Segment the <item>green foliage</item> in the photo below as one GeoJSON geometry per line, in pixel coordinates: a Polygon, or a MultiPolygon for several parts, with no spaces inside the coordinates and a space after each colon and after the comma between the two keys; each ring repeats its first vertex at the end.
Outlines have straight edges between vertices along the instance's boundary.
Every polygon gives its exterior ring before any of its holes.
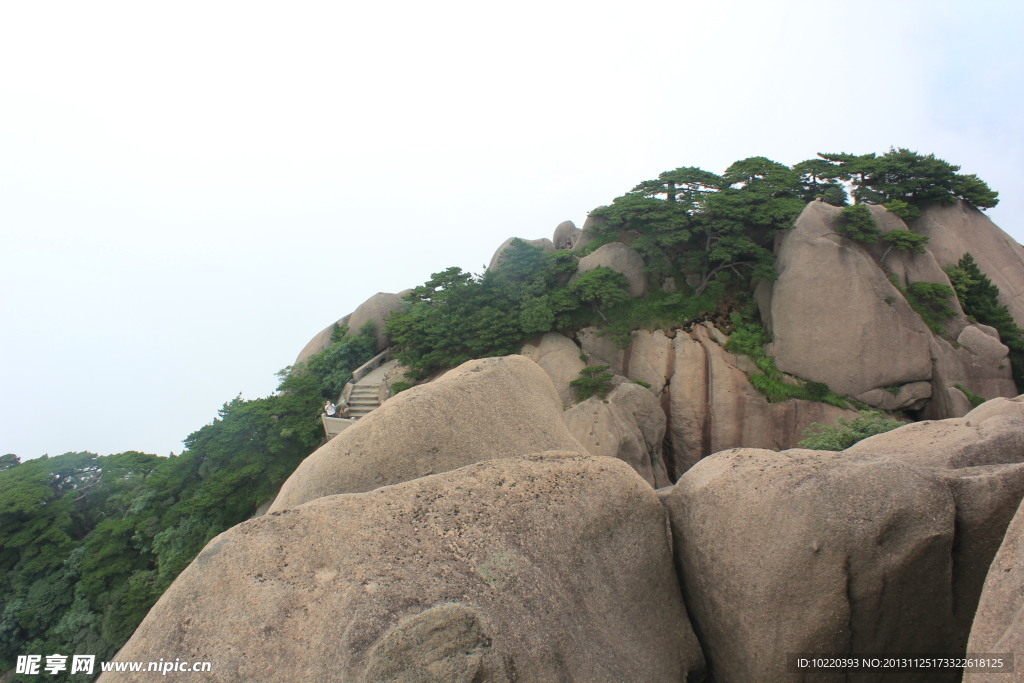
{"type": "Polygon", "coordinates": [[[750,383],[772,403],[793,399],[799,399],[829,403],[843,408],[847,407],[846,400],[837,394],[833,393],[827,385],[819,382],[803,381],[787,376],[777,368],[773,359],[764,352],[763,346],[771,341],[771,334],[757,322],[752,312],[748,311],[733,314],[734,329],[726,346],[727,351],[748,356],[761,371],[750,376],[750,383]]]}
{"type": "Polygon", "coordinates": [[[415,385],[411,383],[403,381],[396,381],[391,384],[391,389],[392,395],[395,395],[411,388],[415,385]]]}
{"type": "Polygon", "coordinates": [[[648,272],[655,277],[674,276],[680,281],[691,275],[695,279],[694,294],[699,296],[714,282],[730,278],[743,281],[774,278],[772,244],[776,230],[789,228],[804,204],[799,174],[787,167],[762,157],[752,157],[734,163],[721,176],[693,167],[684,167],[662,173],[657,179],[643,182],[608,206],[598,208],[590,214],[601,221],[595,228],[595,246],[614,240],[625,240],[643,256],[648,272]]]}
{"type": "Polygon", "coordinates": [[[905,201],[897,199],[895,199],[882,205],[889,211],[904,221],[909,221],[920,217],[922,211],[916,206],[912,205],[905,201]]]}
{"type": "Polygon", "coordinates": [[[882,239],[891,245],[891,247],[905,252],[922,254],[926,253],[925,245],[930,238],[926,235],[920,235],[907,230],[899,229],[895,229],[884,235],[882,239]]]}
{"type": "Polygon", "coordinates": [[[820,195],[823,202],[839,207],[848,205],[848,195],[845,189],[839,185],[828,185],[820,195]]]}
{"type": "Polygon", "coordinates": [[[607,310],[628,300],[626,279],[622,274],[602,266],[586,272],[570,284],[569,275],[576,270],[576,258],[565,252],[548,252],[516,239],[504,253],[500,267],[478,277],[455,268],[434,274],[430,280],[410,293],[403,308],[389,316],[387,331],[398,350],[398,358],[411,372],[411,378],[422,379],[439,370],[458,365],[470,359],[516,353],[528,337],[556,329],[578,328],[607,321],[607,310]]]}
{"type": "Polygon", "coordinates": [[[855,419],[839,418],[837,424],[831,426],[813,422],[804,433],[804,439],[798,443],[801,448],[820,450],[842,451],[864,438],[896,429],[905,423],[888,417],[880,411],[861,410],[855,419]]]}
{"type": "Polygon", "coordinates": [[[346,374],[373,354],[373,329],[365,329],[357,336],[341,331],[330,348],[310,358],[305,365],[285,373],[277,395],[249,401],[238,398],[222,406],[217,419],[185,438],[186,450],[179,456],[166,458],[134,452],[105,456],[79,452],[18,462],[8,457],[0,474],[0,640],[0,671],[12,668],[17,654],[64,652],[96,654],[99,659],[109,659],[127,639],[158,597],[213,536],[250,517],[257,506],[272,497],[296,465],[322,441],[318,415],[324,391],[333,390],[332,377],[346,374]]]}
{"type": "Polygon", "coordinates": [[[979,323],[993,327],[999,332],[1000,339],[1010,350],[1010,358],[1014,379],[1019,389],[1024,388],[1024,331],[1019,327],[1006,306],[999,304],[999,290],[980,269],[970,253],[965,253],[956,266],[946,267],[946,272],[950,279],[964,312],[979,323]]]}
{"type": "Polygon", "coordinates": [[[356,335],[350,334],[347,327],[334,326],[331,337],[332,343],[328,348],[312,356],[302,365],[281,371],[282,380],[279,390],[287,391],[304,387],[306,383],[312,381],[321,398],[335,400],[341,393],[344,386],[351,378],[351,371],[374,356],[376,333],[374,322],[368,321],[356,335]]]}
{"type": "Polygon", "coordinates": [[[613,374],[606,371],[611,367],[607,365],[587,366],[579,372],[580,377],[568,383],[575,389],[577,401],[583,401],[595,395],[602,399],[606,398],[612,387],[613,374]]]}
{"type": "Polygon", "coordinates": [[[818,154],[821,158],[836,165],[853,179],[856,188],[853,194],[858,201],[883,204],[898,200],[919,208],[932,202],[948,204],[963,200],[979,208],[994,207],[998,202],[998,194],[975,175],[957,174],[960,168],[936,157],[932,154],[925,156],[904,148],[892,148],[884,155],[818,154]]]}
{"type": "Polygon", "coordinates": [[[944,321],[957,313],[949,304],[949,300],[954,294],[954,290],[945,284],[929,282],[914,282],[905,287],[901,285],[898,276],[892,275],[888,278],[892,284],[905,298],[913,310],[916,311],[932,332],[939,335],[945,335],[944,321]]]}
{"type": "Polygon", "coordinates": [[[844,236],[857,241],[868,243],[873,243],[877,241],[879,233],[876,223],[869,209],[863,203],[843,208],[837,222],[838,232],[844,236]]]}
{"type": "Polygon", "coordinates": [[[971,391],[961,384],[955,382],[954,387],[963,393],[969,401],[973,407],[978,407],[987,400],[983,397],[971,391]]]}

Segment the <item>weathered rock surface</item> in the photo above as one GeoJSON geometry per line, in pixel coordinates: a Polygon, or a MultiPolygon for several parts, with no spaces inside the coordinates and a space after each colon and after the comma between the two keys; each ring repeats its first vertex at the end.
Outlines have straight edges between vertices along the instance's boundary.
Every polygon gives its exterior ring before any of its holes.
{"type": "Polygon", "coordinates": [[[1024,504],[1022,504],[1008,528],[1001,545],[989,569],[971,631],[967,649],[968,653],[990,654],[1011,653],[1015,655],[1014,667],[1016,678],[1006,674],[978,673],[966,672],[963,681],[968,682],[1019,680],[1021,673],[1021,655],[1024,651],[1024,504]]]}
{"type": "Polygon", "coordinates": [[[1000,290],[1000,302],[1007,306],[1019,325],[1024,324],[1024,248],[992,222],[984,213],[961,202],[954,205],[927,207],[920,218],[913,222],[913,230],[930,237],[927,248],[941,266],[955,265],[964,253],[971,253],[979,267],[1000,290]]]}
{"type": "MultiPolygon", "coordinates": [[[[507,248],[510,247],[513,241],[522,238],[510,237],[501,244],[494,253],[488,265],[487,270],[491,271],[499,268],[504,258],[504,253],[507,248]]],[[[540,247],[546,251],[554,251],[555,247],[551,240],[546,238],[525,240],[521,240],[528,244],[540,247]]]]}
{"type": "Polygon", "coordinates": [[[298,355],[293,365],[297,366],[305,362],[314,355],[327,348],[331,345],[331,337],[335,323],[341,327],[347,324],[351,314],[349,314],[322,330],[310,340],[298,355]]]}
{"type": "Polygon", "coordinates": [[[576,340],[579,344],[584,354],[588,356],[588,363],[592,365],[609,365],[610,370],[616,374],[623,374],[624,368],[625,351],[619,348],[609,336],[601,334],[599,329],[594,327],[586,327],[576,333],[576,340]]]}
{"type": "MultiPolygon", "coordinates": [[[[482,463],[361,494],[331,496],[238,525],[215,538],[170,587],[118,655],[118,660],[180,659],[215,662],[209,681],[267,680],[268,672],[278,681],[378,681],[700,680],[704,666],[676,582],[663,508],[654,491],[624,463],[615,459],[551,453],[482,463]]],[[[117,680],[141,680],[145,675],[118,674],[117,680]]],[[[193,674],[171,674],[167,680],[184,680],[193,674]]]]}
{"type": "Polygon", "coordinates": [[[379,292],[360,305],[351,315],[347,322],[350,334],[358,334],[366,323],[370,322],[374,324],[376,336],[376,351],[381,351],[388,347],[390,343],[385,331],[387,317],[394,311],[401,308],[403,297],[409,290],[396,294],[379,292]]]}
{"type": "Polygon", "coordinates": [[[668,436],[665,452],[671,478],[676,478],[705,455],[732,447],[789,448],[803,438],[803,432],[814,422],[832,424],[840,417],[851,417],[854,413],[828,404],[799,400],[771,403],[751,385],[746,373],[737,366],[745,365],[746,358],[738,358],[723,348],[726,337],[711,325],[695,325],[690,332],[674,330],[671,337],[661,330],[635,332],[626,356],[626,376],[649,383],[653,392],[661,397],[661,402],[668,419],[668,436]]]}
{"type": "Polygon", "coordinates": [[[662,452],[662,441],[665,433],[666,419],[659,402],[652,392],[635,383],[623,383],[614,388],[604,400],[594,396],[571,407],[564,414],[565,422],[570,431],[591,455],[615,457],[625,461],[656,489],[670,484],[662,452]]]}
{"type": "MultiPolygon", "coordinates": [[[[737,449],[714,454],[692,467],[666,496],[686,603],[715,681],[797,680],[787,669],[786,653],[963,653],[984,575],[1024,488],[1024,403],[1005,402],[961,419],[919,423],[868,439],[841,453],[802,450],[776,451],[737,449]]],[[[958,675],[930,671],[908,674],[907,680],[956,680],[958,675]]],[[[845,680],[845,674],[818,673],[813,680],[845,680]]]]}
{"type": "Polygon", "coordinates": [[[453,469],[482,460],[509,457],[549,450],[567,450],[585,454],[585,449],[571,436],[562,418],[562,405],[547,375],[536,363],[520,355],[469,361],[432,382],[401,392],[307,457],[285,483],[270,509],[272,513],[324,496],[340,493],[360,492],[453,469]]]}
{"type": "Polygon", "coordinates": [[[930,331],[866,251],[835,233],[835,222],[840,209],[821,202],[810,202],[796,221],[795,228],[783,237],[776,262],[778,274],[771,297],[771,318],[774,341],[769,350],[780,369],[805,379],[827,383],[832,390],[844,395],[858,395],[873,389],[930,380],[932,371],[929,352],[930,331]]]}
{"type": "Polygon", "coordinates": [[[571,249],[579,240],[582,230],[576,227],[572,221],[564,221],[557,226],[554,232],[552,239],[555,249],[571,249]]]}
{"type": "Polygon", "coordinates": [[[569,382],[580,378],[579,374],[587,365],[580,357],[580,349],[574,342],[563,335],[553,332],[548,332],[532,343],[525,344],[521,351],[522,355],[534,361],[548,374],[558,394],[563,406],[569,405],[575,401],[575,393],[569,382]]]}
{"type": "Polygon", "coordinates": [[[647,285],[643,259],[638,252],[621,242],[611,242],[600,247],[580,260],[577,271],[577,276],[599,267],[607,267],[623,274],[629,283],[629,295],[634,298],[642,297],[646,293],[647,285]]]}
{"type": "Polygon", "coordinates": [[[933,337],[931,347],[934,370],[932,381],[932,398],[924,412],[925,417],[936,419],[964,416],[971,408],[970,400],[955,386],[958,384],[983,398],[1012,397],[1017,393],[1008,356],[1009,350],[995,338],[977,326],[968,325],[958,334],[956,347],[940,337],[933,337]]]}
{"type": "Polygon", "coordinates": [[[605,219],[588,215],[581,229],[581,232],[572,248],[573,252],[582,250],[586,247],[593,241],[595,228],[603,224],[605,219]]]}
{"type": "Polygon", "coordinates": [[[932,382],[913,382],[894,388],[894,391],[889,388],[881,389],[874,389],[854,397],[860,401],[887,411],[904,410],[917,410],[923,407],[932,395],[932,382]]]}

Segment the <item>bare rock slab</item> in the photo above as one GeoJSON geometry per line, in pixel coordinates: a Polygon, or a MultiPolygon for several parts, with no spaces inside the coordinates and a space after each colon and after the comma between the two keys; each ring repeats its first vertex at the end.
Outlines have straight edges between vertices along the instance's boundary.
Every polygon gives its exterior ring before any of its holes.
{"type": "Polygon", "coordinates": [[[307,457],[286,481],[270,509],[276,512],[320,497],[340,493],[360,492],[458,468],[485,459],[502,458],[549,450],[570,450],[586,455],[586,450],[570,434],[562,417],[562,403],[545,371],[523,355],[469,361],[436,380],[401,392],[307,457]]]}
{"type": "MultiPolygon", "coordinates": [[[[267,680],[268,673],[281,682],[399,680],[518,681],[700,680],[704,662],[686,615],[673,565],[663,508],[656,493],[621,460],[562,453],[490,461],[361,494],[331,496],[241,524],[216,537],[170,587],[118,655],[118,660],[145,660],[158,651],[164,658],[214,662],[208,681],[267,680]]],[[[185,680],[190,674],[168,674],[168,680],[185,680]]],[[[120,674],[117,680],[143,680],[120,674]]]]}
{"type": "Polygon", "coordinates": [[[988,654],[1011,653],[1015,655],[1014,668],[1016,675],[965,672],[964,682],[979,683],[991,681],[1019,680],[1024,662],[1024,603],[1024,504],[1021,505],[1008,528],[1000,548],[990,567],[970,635],[967,649],[969,653],[988,654]]]}
{"type": "Polygon", "coordinates": [[[835,225],[840,209],[820,202],[810,202],[800,215],[793,229],[782,240],[776,264],[779,275],[771,296],[771,317],[774,339],[770,352],[780,369],[806,379],[828,384],[832,390],[843,395],[857,395],[878,388],[929,380],[932,372],[929,349],[930,331],[866,251],[835,233],[835,225]]]}
{"type": "Polygon", "coordinates": [[[662,440],[665,434],[666,420],[658,399],[647,389],[635,383],[623,383],[614,388],[604,400],[594,396],[565,410],[564,419],[570,431],[590,454],[619,458],[626,462],[654,488],[666,486],[670,483],[662,451],[662,440]]]}
{"type": "MultiPolygon", "coordinates": [[[[963,653],[986,571],[1009,521],[1024,495],[1024,403],[999,399],[962,419],[918,423],[867,439],[844,452],[736,449],[703,458],[663,497],[669,510],[686,603],[715,681],[800,680],[787,669],[786,653],[963,653]]],[[[905,680],[956,680],[960,673],[931,671],[906,674],[905,680]]],[[[832,677],[818,671],[813,680],[844,680],[842,672],[832,677]]]]}

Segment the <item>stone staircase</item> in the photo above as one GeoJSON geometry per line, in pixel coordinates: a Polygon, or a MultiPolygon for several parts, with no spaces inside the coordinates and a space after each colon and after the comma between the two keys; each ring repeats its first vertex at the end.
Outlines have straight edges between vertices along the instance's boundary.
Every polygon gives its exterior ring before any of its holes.
{"type": "Polygon", "coordinates": [[[379,395],[379,383],[375,384],[371,384],[357,383],[353,388],[349,398],[347,417],[358,419],[380,406],[379,395]]]}
{"type": "Polygon", "coordinates": [[[397,364],[397,360],[387,360],[386,357],[376,361],[380,364],[375,367],[358,369],[352,376],[359,378],[352,384],[347,397],[348,406],[347,417],[351,419],[359,419],[380,406],[381,385],[385,376],[397,364]]]}

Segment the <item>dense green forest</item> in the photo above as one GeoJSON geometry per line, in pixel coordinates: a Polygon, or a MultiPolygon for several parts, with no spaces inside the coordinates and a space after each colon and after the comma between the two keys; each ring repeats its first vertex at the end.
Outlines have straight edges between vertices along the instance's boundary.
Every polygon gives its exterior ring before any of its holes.
{"type": "Polygon", "coordinates": [[[337,329],[331,346],[299,367],[283,370],[278,394],[254,400],[235,399],[222,406],[216,419],[184,439],[186,448],[180,456],[164,457],[134,452],[103,456],[85,452],[19,461],[12,453],[0,458],[0,569],[5,583],[0,608],[0,671],[13,669],[18,654],[95,654],[98,660],[108,660],[130,636],[154,602],[213,536],[252,516],[257,507],[272,498],[288,475],[323,439],[318,413],[324,397],[336,398],[351,371],[373,356],[375,334],[370,328],[353,335],[337,329]]]}
{"type": "MultiPolygon", "coordinates": [[[[942,160],[898,148],[881,155],[823,154],[790,167],[758,156],[736,162],[720,175],[689,166],[668,171],[591,212],[593,227],[582,250],[548,252],[517,240],[504,255],[501,267],[477,276],[451,267],[410,292],[401,310],[391,315],[387,329],[412,382],[469,359],[517,352],[523,341],[546,331],[573,331],[593,324],[623,343],[635,328],[659,326],[674,327],[710,318],[734,333],[733,350],[750,355],[762,372],[751,380],[774,401],[797,397],[843,403],[827,386],[788,380],[761,350],[771,335],[758,324],[751,293],[756,283],[774,279],[772,247],[777,233],[788,229],[807,202],[817,199],[845,207],[843,229],[849,238],[873,242],[873,221],[858,208],[864,203],[882,203],[911,222],[927,203],[965,201],[982,208],[996,205],[996,195],[983,181],[942,160]],[[578,257],[612,241],[623,241],[642,255],[649,283],[647,297],[630,299],[623,274],[599,267],[573,279],[578,257]]],[[[299,462],[323,441],[318,414],[323,398],[336,398],[353,370],[374,355],[374,329],[335,329],[330,346],[299,367],[282,370],[279,391],[270,397],[226,402],[215,420],[187,437],[182,455],[165,457],[133,452],[104,456],[81,452],[24,461],[12,454],[0,457],[0,672],[13,668],[17,654],[93,654],[108,660],[131,634],[153,603],[213,536],[251,516],[259,505],[268,501],[299,462]]],[[[963,261],[949,274],[966,312],[998,328],[1019,358],[1024,356],[1024,337],[997,300],[998,292],[972,261],[963,261]]],[[[920,252],[925,239],[909,230],[889,238],[892,248],[920,252]]]]}

